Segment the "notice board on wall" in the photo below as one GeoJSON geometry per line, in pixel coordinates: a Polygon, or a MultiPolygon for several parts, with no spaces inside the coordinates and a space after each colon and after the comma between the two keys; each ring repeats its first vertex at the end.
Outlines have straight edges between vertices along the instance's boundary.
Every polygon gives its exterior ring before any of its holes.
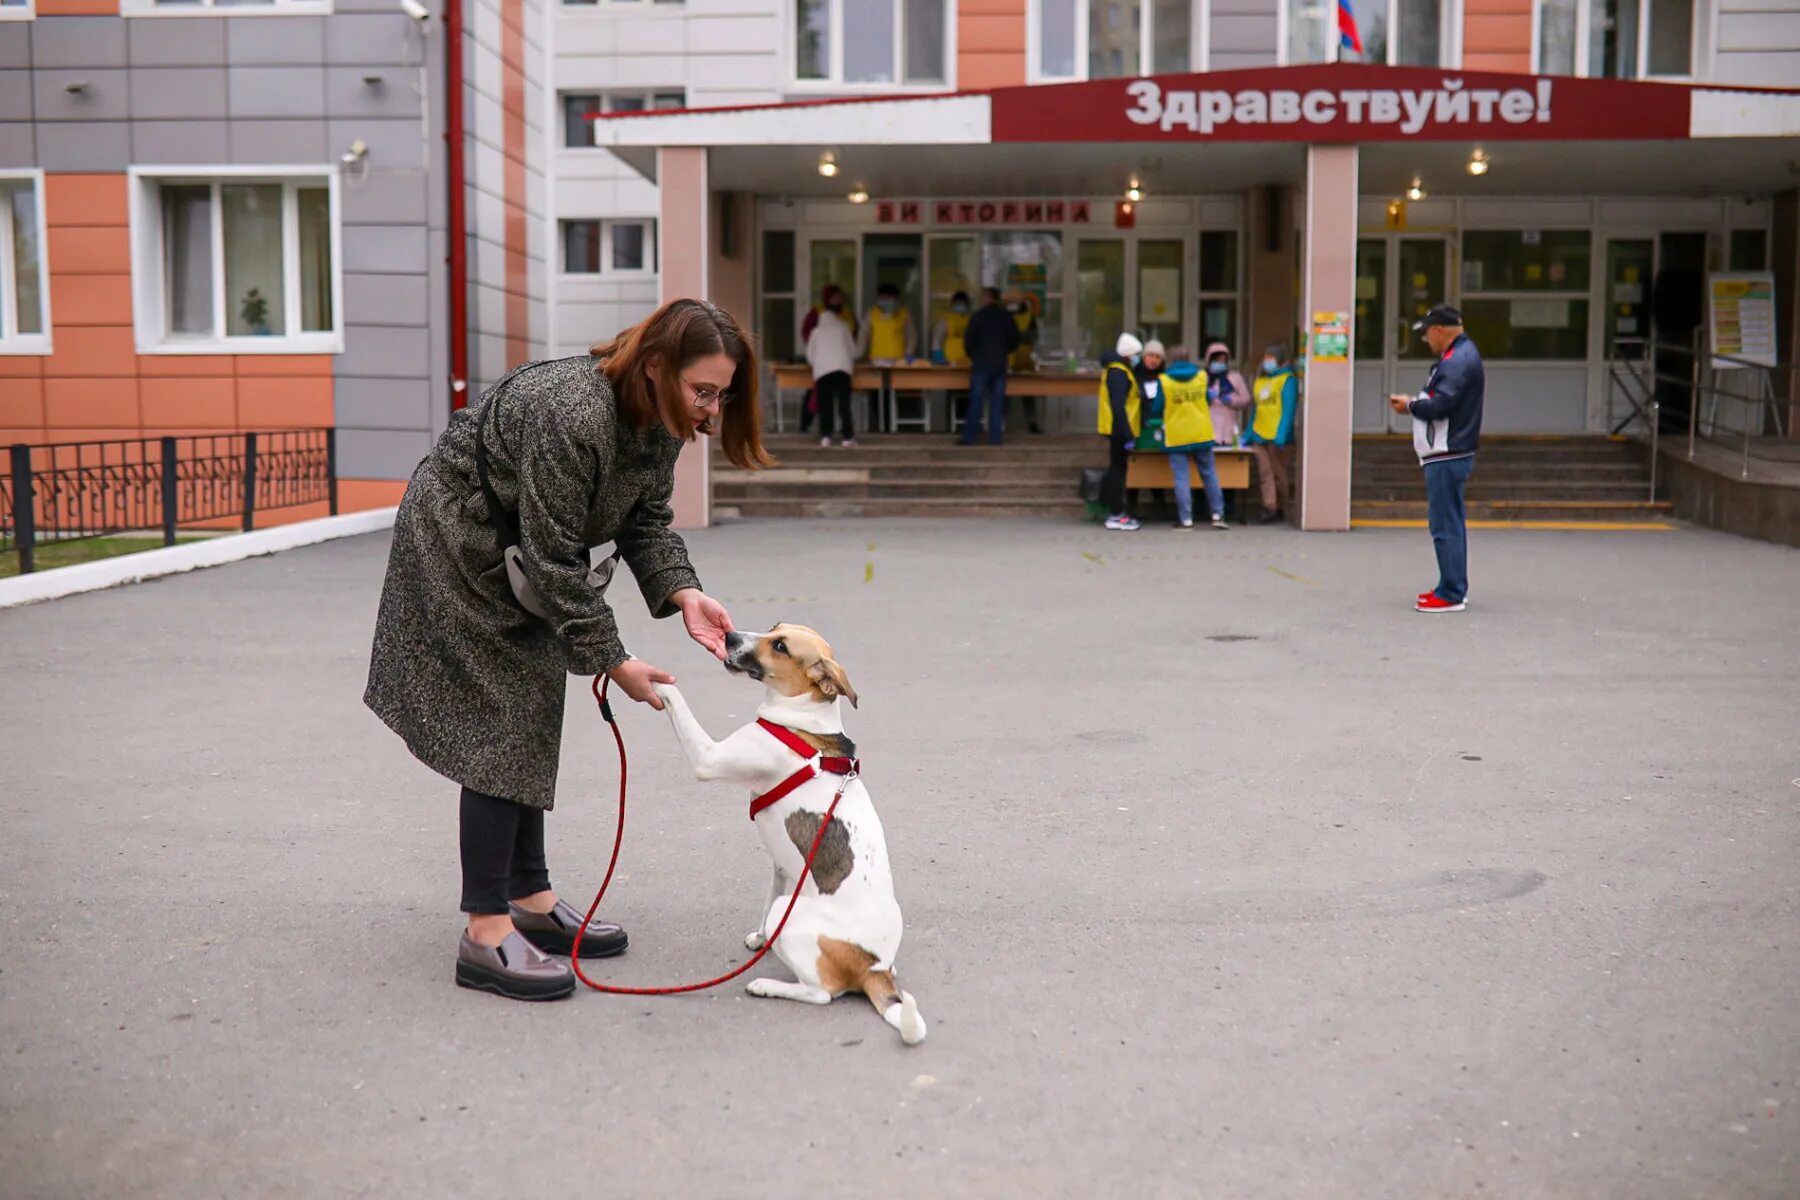
{"type": "Polygon", "coordinates": [[[1712,361],[1713,369],[1735,369],[1750,363],[1773,367],[1777,360],[1774,276],[1769,272],[1712,273],[1708,278],[1708,326],[1712,353],[1731,357],[1712,361]]]}

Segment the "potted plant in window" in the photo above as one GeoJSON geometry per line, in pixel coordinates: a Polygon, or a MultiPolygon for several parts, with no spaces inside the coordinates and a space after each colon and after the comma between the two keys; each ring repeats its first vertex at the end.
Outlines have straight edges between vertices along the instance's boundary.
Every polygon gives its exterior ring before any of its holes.
{"type": "Polygon", "coordinates": [[[257,336],[269,336],[272,332],[267,323],[269,312],[269,305],[267,299],[261,295],[259,289],[252,287],[246,294],[241,305],[240,314],[245,325],[249,327],[251,333],[257,336]]]}

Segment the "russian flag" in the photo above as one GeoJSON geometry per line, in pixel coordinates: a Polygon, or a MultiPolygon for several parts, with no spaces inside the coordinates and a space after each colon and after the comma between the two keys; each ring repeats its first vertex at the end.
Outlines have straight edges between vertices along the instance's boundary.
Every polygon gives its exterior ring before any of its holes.
{"type": "Polygon", "coordinates": [[[1353,9],[1350,0],[1337,0],[1337,24],[1341,47],[1361,55],[1363,49],[1353,9]]]}

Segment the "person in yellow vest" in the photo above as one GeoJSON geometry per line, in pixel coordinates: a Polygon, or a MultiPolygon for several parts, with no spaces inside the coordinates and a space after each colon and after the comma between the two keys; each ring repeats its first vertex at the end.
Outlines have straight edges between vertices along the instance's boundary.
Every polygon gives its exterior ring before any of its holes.
{"type": "MultiPolygon", "coordinates": [[[[878,288],[876,303],[866,315],[858,344],[858,354],[877,367],[901,366],[912,360],[917,348],[917,333],[909,309],[901,304],[898,287],[884,283],[878,288]]],[[[869,392],[870,414],[869,429],[879,431],[883,428],[885,421],[878,392],[869,392]]]]}
{"type": "MultiPolygon", "coordinates": [[[[1008,370],[1015,373],[1033,372],[1037,369],[1035,350],[1040,338],[1035,298],[1016,288],[1009,291],[1006,307],[1019,331],[1019,345],[1009,358],[1008,370]]],[[[1038,420],[1038,400],[1036,396],[1024,395],[1019,397],[1029,432],[1033,434],[1043,434],[1038,420]]]]}
{"type": "Polygon", "coordinates": [[[1129,332],[1120,334],[1113,351],[1101,357],[1102,373],[1098,396],[1097,432],[1109,440],[1109,465],[1101,487],[1101,500],[1110,514],[1105,522],[1105,529],[1117,531],[1136,531],[1142,526],[1128,511],[1125,482],[1130,448],[1139,433],[1142,398],[1136,373],[1142,361],[1144,344],[1129,332]]]}
{"type": "MultiPolygon", "coordinates": [[[[1177,510],[1177,529],[1193,530],[1194,522],[1190,461],[1199,470],[1213,529],[1229,529],[1224,517],[1224,501],[1214,457],[1216,435],[1209,402],[1208,383],[1184,346],[1173,349],[1170,364],[1162,376],[1164,448],[1168,455],[1173,479],[1177,510]]],[[[1152,347],[1160,348],[1160,343],[1153,342],[1146,346],[1146,359],[1152,347]]]]}
{"type": "Polygon", "coordinates": [[[1285,361],[1285,347],[1279,344],[1266,347],[1257,377],[1252,387],[1255,405],[1252,421],[1243,441],[1252,448],[1257,464],[1264,525],[1284,521],[1284,503],[1288,492],[1287,447],[1291,440],[1297,406],[1298,386],[1294,367],[1285,361]]]}
{"type": "Polygon", "coordinates": [[[934,364],[942,366],[965,367],[970,365],[965,343],[965,334],[969,324],[971,304],[969,294],[959,290],[952,296],[949,309],[934,326],[931,347],[931,359],[934,364]]]}

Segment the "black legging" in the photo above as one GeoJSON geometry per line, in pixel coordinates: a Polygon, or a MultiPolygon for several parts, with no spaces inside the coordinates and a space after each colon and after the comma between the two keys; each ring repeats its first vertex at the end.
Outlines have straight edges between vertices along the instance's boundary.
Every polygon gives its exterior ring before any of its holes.
{"type": "Polygon", "coordinates": [[[1102,503],[1108,508],[1109,515],[1117,515],[1126,512],[1126,477],[1128,461],[1128,440],[1109,436],[1109,467],[1102,483],[1101,494],[1102,503]]]}
{"type": "Polygon", "coordinates": [[[544,849],[544,810],[477,792],[465,786],[460,795],[460,846],[463,882],[461,912],[482,915],[503,915],[509,911],[507,902],[551,889],[544,849]]]}
{"type": "Polygon", "coordinates": [[[852,375],[842,371],[825,374],[814,381],[821,436],[828,437],[834,435],[834,415],[842,427],[835,430],[837,435],[847,440],[854,438],[854,426],[851,407],[852,375]]]}

